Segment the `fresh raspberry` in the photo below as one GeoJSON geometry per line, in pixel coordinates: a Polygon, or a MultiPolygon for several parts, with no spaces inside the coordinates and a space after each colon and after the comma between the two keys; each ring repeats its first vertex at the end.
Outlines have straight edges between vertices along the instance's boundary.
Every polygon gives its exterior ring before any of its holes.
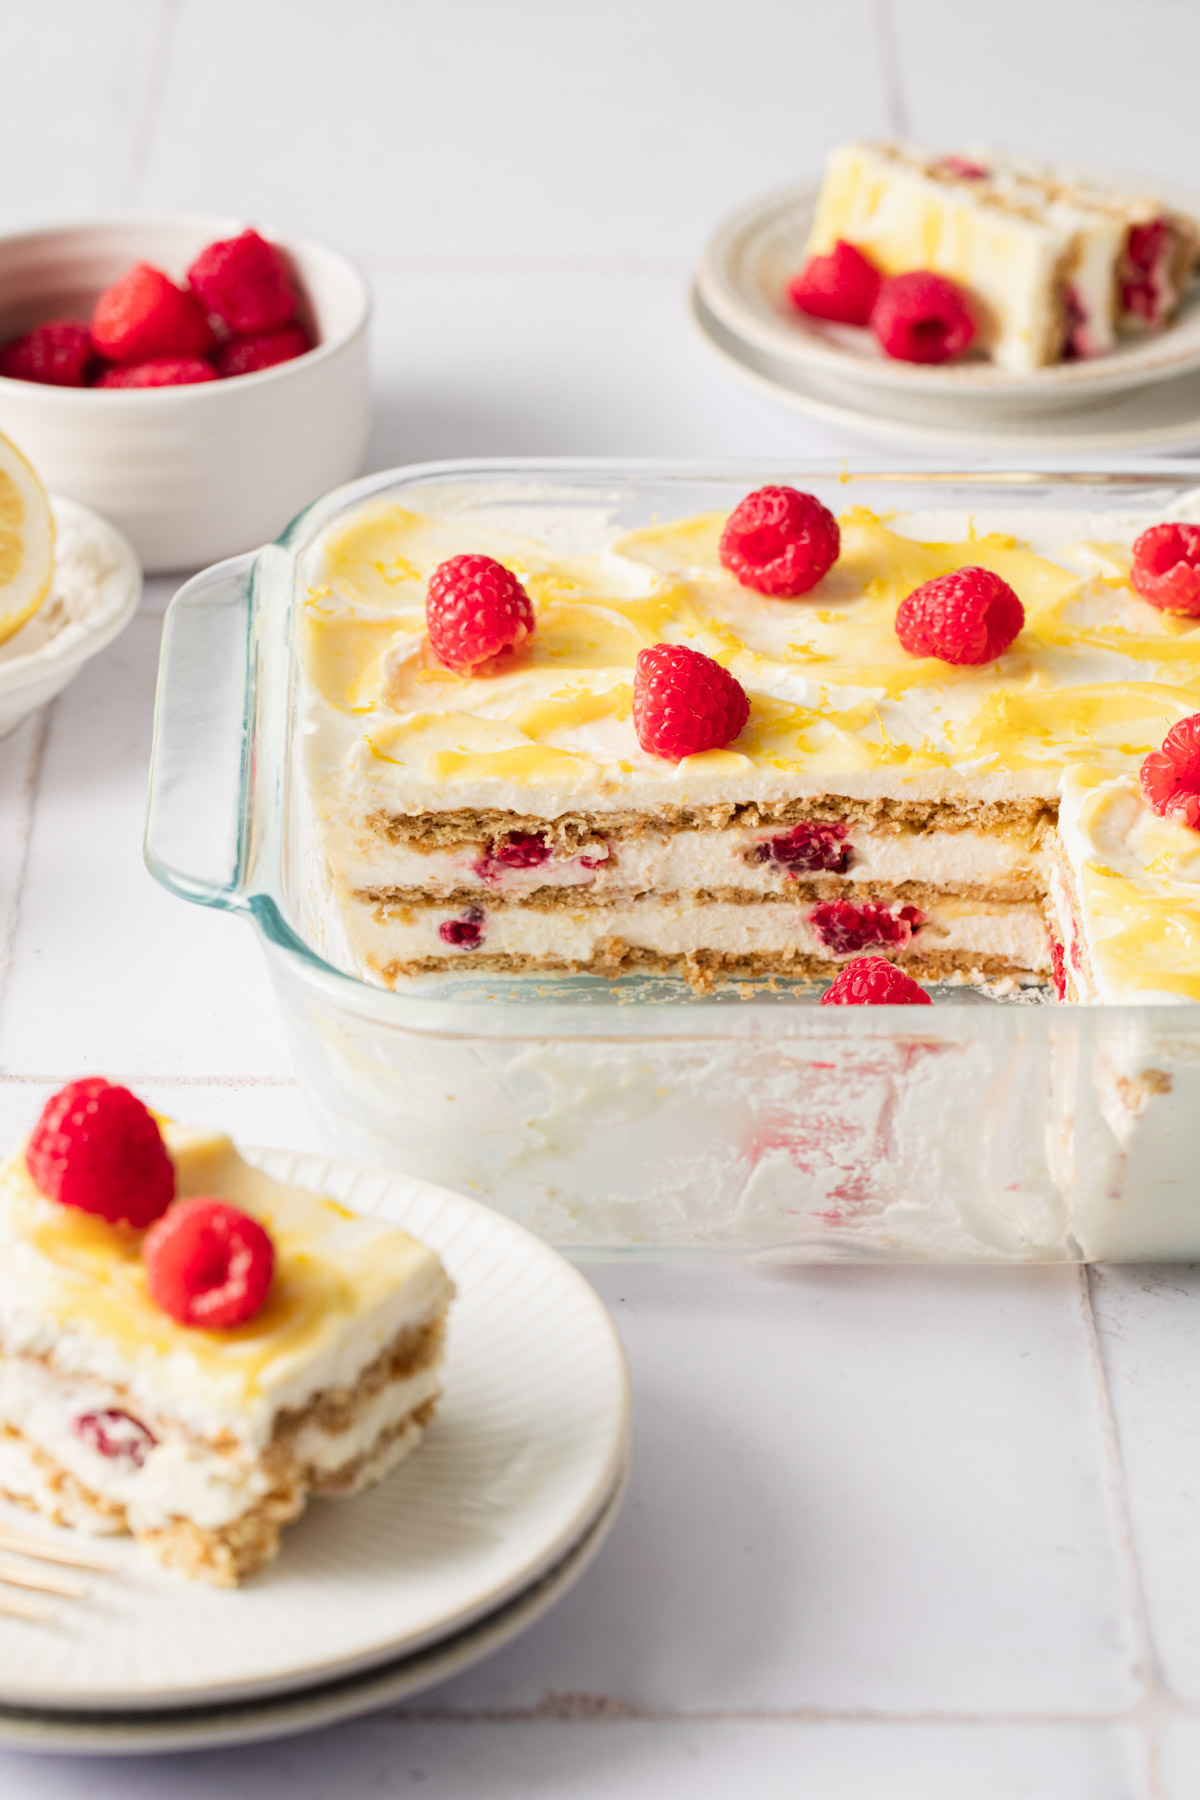
{"type": "Polygon", "coordinates": [[[873,901],[855,902],[844,898],[819,903],[810,912],[809,919],[821,943],[835,956],[850,956],[875,944],[902,949],[910,942],[914,931],[924,922],[925,916],[917,907],[905,906],[895,913],[885,904],[873,901]]]}
{"type": "Polygon", "coordinates": [[[1165,523],[1148,528],[1133,545],[1132,586],[1142,598],[1161,610],[1200,617],[1200,526],[1184,523],[1165,523]]]}
{"type": "Polygon", "coordinates": [[[937,170],[943,171],[960,180],[974,181],[988,178],[988,170],[982,165],[969,159],[954,154],[941,157],[935,165],[937,170]]]}
{"type": "Polygon", "coordinates": [[[1024,607],[1013,589],[999,576],[981,567],[968,566],[931,580],[909,593],[897,610],[895,628],[903,648],[913,656],[932,657],[955,665],[978,665],[995,660],[1008,649],[1024,625],[1024,607]]]}
{"type": "Polygon", "coordinates": [[[685,646],[660,643],[640,651],[636,660],[633,697],[633,720],[639,744],[645,753],[673,762],[706,750],[721,748],[735,740],[749,717],[749,699],[738,680],[707,654],[685,646]]]}
{"type": "Polygon", "coordinates": [[[788,287],[789,297],[798,310],[810,316],[856,326],[867,326],[883,278],[875,265],[854,245],[843,239],[838,239],[832,251],[825,255],[812,257],[788,287]]]}
{"type": "Polygon", "coordinates": [[[178,1201],[147,1234],[141,1249],[149,1292],[158,1307],[182,1324],[210,1330],[230,1329],[251,1319],[264,1304],[273,1278],[275,1254],[271,1238],[259,1221],[220,1199],[198,1196],[178,1201]]]}
{"type": "Polygon", "coordinates": [[[535,618],[529,596],[517,577],[501,563],[489,556],[468,554],[453,557],[438,566],[428,584],[426,611],[429,640],[436,656],[445,667],[466,673],[504,651],[514,649],[535,632],[535,618]]]}
{"type": "Polygon", "coordinates": [[[863,956],[848,963],[820,999],[819,1005],[838,1005],[933,1004],[930,995],[912,978],[882,956],[863,956]]]}
{"type": "Polygon", "coordinates": [[[253,373],[299,357],[311,348],[309,337],[303,327],[294,322],[278,328],[235,339],[221,348],[217,353],[215,360],[218,374],[224,378],[253,373]]]}
{"type": "Polygon", "coordinates": [[[794,598],[812,589],[836,562],[840,549],[840,528],[832,513],[815,497],[786,486],[766,486],[748,495],[730,514],[719,543],[720,562],[742,584],[768,596],[794,598]]]}
{"type": "Polygon", "coordinates": [[[520,869],[538,866],[549,859],[551,852],[549,845],[539,835],[526,833],[512,833],[502,840],[496,840],[490,851],[490,860],[509,868],[520,869]]]}
{"type": "Polygon", "coordinates": [[[217,376],[212,364],[200,357],[162,357],[135,364],[111,368],[105,371],[95,384],[99,388],[112,389],[157,388],[199,384],[215,380],[217,376]]]}
{"type": "Polygon", "coordinates": [[[148,1110],[129,1090],[98,1077],[73,1081],[49,1099],[26,1146],[26,1164],[35,1186],[48,1198],[122,1224],[144,1229],[170,1206],[175,1187],[175,1172],[158,1125],[148,1110]]]}
{"type": "Polygon", "coordinates": [[[976,324],[967,296],[953,281],[929,271],[912,271],[884,279],[871,314],[870,325],[885,353],[895,359],[921,364],[941,364],[965,352],[976,335],[976,324]]]}
{"type": "Polygon", "coordinates": [[[459,917],[442,921],[438,927],[438,934],[442,941],[452,946],[465,950],[478,949],[484,938],[486,916],[481,908],[471,907],[459,917]]]}
{"type": "Polygon", "coordinates": [[[844,872],[849,867],[852,855],[851,849],[843,841],[848,833],[846,825],[839,822],[802,821],[790,831],[762,841],[754,847],[753,859],[760,862],[773,861],[794,872],[844,872]]]}
{"type": "Polygon", "coordinates": [[[200,357],[209,349],[214,338],[195,296],[172,283],[160,270],[140,262],[100,295],[94,308],[90,330],[95,349],[108,360],[122,364],[144,363],[152,359],[200,357]]]}
{"type": "Polygon", "coordinates": [[[216,316],[232,335],[239,336],[267,331],[285,324],[295,316],[296,300],[287,263],[281,251],[250,228],[233,239],[216,241],[204,248],[188,270],[188,283],[207,313],[216,316]]]}
{"type": "Polygon", "coordinates": [[[88,367],[94,354],[90,331],[86,325],[70,320],[53,320],[39,326],[0,349],[0,376],[49,385],[76,387],[85,385],[88,367]]]}
{"type": "Polygon", "coordinates": [[[1143,793],[1152,810],[1161,816],[1172,817],[1193,829],[1200,830],[1200,712],[1181,719],[1167,733],[1160,750],[1149,753],[1141,764],[1140,779],[1143,793]]]}
{"type": "Polygon", "coordinates": [[[72,1421],[72,1430],[100,1456],[130,1462],[135,1469],[142,1467],[156,1440],[153,1434],[142,1422],[126,1412],[114,1408],[81,1414],[72,1421]]]}
{"type": "Polygon", "coordinates": [[[1052,968],[1052,979],[1057,999],[1061,1002],[1066,1000],[1065,949],[1059,940],[1051,938],[1050,945],[1052,968]]]}
{"type": "Polygon", "coordinates": [[[1122,312],[1152,324],[1157,322],[1166,296],[1165,285],[1159,278],[1159,265],[1166,246],[1169,228],[1167,220],[1160,217],[1133,227],[1130,231],[1119,266],[1120,301],[1122,312]]]}
{"type": "Polygon", "coordinates": [[[537,867],[548,860],[551,854],[550,846],[538,834],[516,832],[494,840],[486,853],[475,861],[473,868],[479,878],[493,885],[500,883],[506,870],[537,867]]]}

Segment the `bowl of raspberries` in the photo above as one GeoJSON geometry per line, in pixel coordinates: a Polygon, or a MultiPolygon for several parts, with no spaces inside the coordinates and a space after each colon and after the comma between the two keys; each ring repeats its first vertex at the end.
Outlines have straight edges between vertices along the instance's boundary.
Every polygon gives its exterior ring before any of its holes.
{"type": "Polygon", "coordinates": [[[312,499],[356,474],[365,448],[369,411],[366,333],[370,301],[365,281],[349,261],[329,248],[228,219],[171,215],[125,218],[0,236],[0,429],[18,443],[53,490],[95,507],[128,534],[150,572],[187,569],[270,541],[312,499]]]}

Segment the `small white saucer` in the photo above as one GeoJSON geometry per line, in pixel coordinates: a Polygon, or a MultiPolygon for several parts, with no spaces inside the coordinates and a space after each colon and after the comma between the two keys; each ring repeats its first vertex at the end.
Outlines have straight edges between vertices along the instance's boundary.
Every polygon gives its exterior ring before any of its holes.
{"type": "MultiPolygon", "coordinates": [[[[64,1712],[158,1712],[244,1701],[330,1683],[417,1653],[464,1630],[526,1590],[576,1546],[608,1505],[627,1455],[629,1395],[625,1357],[608,1313],[584,1277],[539,1239],[485,1206],[418,1180],[323,1156],[246,1150],[271,1176],[324,1191],[353,1209],[394,1220],[437,1250],[458,1288],[450,1316],[443,1398],[422,1447],[386,1480],[354,1499],[318,1501],[285,1533],[279,1559],[237,1591],[213,1589],[165,1571],[128,1539],[106,1539],[117,1572],[96,1577],[87,1600],[62,1602],[54,1626],[0,1618],[0,1707],[64,1712]]],[[[30,1515],[4,1506],[5,1521],[29,1530],[30,1515]]]]}
{"type": "Polygon", "coordinates": [[[1200,368],[1171,381],[1120,390],[1089,405],[1056,412],[983,413],[970,405],[957,417],[897,404],[894,394],[868,394],[813,374],[744,340],[713,315],[695,286],[690,297],[691,317],[704,344],[736,379],[775,401],[863,438],[913,449],[948,449],[1005,455],[1093,455],[1194,450],[1200,448],[1200,368]]]}
{"type": "MultiPolygon", "coordinates": [[[[724,220],[707,243],[696,273],[696,287],[709,313],[739,341],[798,373],[859,389],[865,404],[904,406],[910,419],[921,401],[958,412],[961,422],[1008,411],[1061,413],[1131,389],[1142,389],[1200,369],[1200,284],[1192,283],[1176,320],[1164,331],[1149,338],[1128,340],[1106,357],[1063,363],[1024,374],[1003,370],[981,356],[936,366],[910,364],[885,357],[870,332],[808,318],[789,304],[787,282],[801,268],[820,184],[810,180],[752,201],[724,220]]],[[[1200,198],[1126,177],[1124,184],[1138,191],[1156,190],[1164,202],[1200,219],[1200,198]]]]}
{"type": "Polygon", "coordinates": [[[136,554],[122,533],[86,506],[60,497],[51,498],[56,530],[55,574],[50,594],[32,618],[0,646],[0,738],[17,727],[22,720],[61,691],[91,657],[101,650],[130,622],[142,592],[142,573],[136,554]]]}

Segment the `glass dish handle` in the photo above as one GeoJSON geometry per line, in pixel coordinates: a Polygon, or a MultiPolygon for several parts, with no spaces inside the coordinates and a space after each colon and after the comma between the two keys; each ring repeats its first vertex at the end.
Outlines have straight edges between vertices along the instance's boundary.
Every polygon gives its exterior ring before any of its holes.
{"type": "Polygon", "coordinates": [[[144,850],[150,873],[176,894],[202,904],[236,908],[246,905],[239,883],[243,849],[242,820],[254,702],[250,631],[253,553],[218,563],[188,581],[173,599],[166,614],[160,656],[144,850]]]}

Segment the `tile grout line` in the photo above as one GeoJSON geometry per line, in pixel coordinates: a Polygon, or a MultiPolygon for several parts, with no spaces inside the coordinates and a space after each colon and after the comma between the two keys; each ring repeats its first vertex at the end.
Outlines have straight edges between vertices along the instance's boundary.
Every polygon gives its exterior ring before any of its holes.
{"type": "Polygon", "coordinates": [[[37,800],[51,724],[57,703],[53,699],[39,712],[25,767],[16,839],[17,869],[12,898],[0,932],[0,1010],[13,964],[23,895],[29,862],[37,800]]]}
{"type": "Polygon", "coordinates": [[[1161,1763],[1161,1727],[1165,1717],[1178,1710],[1166,1688],[1156,1652],[1134,1534],[1125,1465],[1095,1309],[1092,1270],[1084,1263],[1079,1270],[1080,1310],[1095,1387],[1100,1429],[1109,1476],[1110,1497],[1114,1508],[1118,1552],[1122,1568],[1126,1610],[1134,1630],[1137,1673],[1143,1688],[1142,1699],[1130,1710],[1129,1719],[1141,1730],[1148,1800],[1163,1800],[1164,1790],[1161,1763]]]}
{"type": "Polygon", "coordinates": [[[891,136],[902,141],[909,137],[908,109],[905,97],[892,0],[872,0],[874,33],[882,83],[888,131],[891,136]]]}
{"type": "Polygon", "coordinates": [[[137,204],[158,126],[166,78],[178,17],[178,0],[157,0],[149,37],[149,49],[142,81],[140,98],[135,111],[125,172],[120,185],[121,205],[130,206],[137,204]]]}
{"type": "Polygon", "coordinates": [[[775,1724],[910,1726],[947,1725],[1101,1727],[1126,1723],[1130,1715],[1122,1712],[1049,1712],[1025,1711],[986,1713],[971,1711],[918,1710],[911,1712],[849,1707],[844,1709],[816,1706],[703,1708],[691,1710],[643,1708],[607,1695],[582,1692],[550,1692],[541,1700],[527,1707],[499,1708],[412,1707],[401,1705],[385,1710],[382,1716],[406,1723],[490,1724],[511,1723],[704,1723],[747,1722],[775,1724]]]}
{"type": "MultiPolygon", "coordinates": [[[[109,1074],[108,1079],[121,1083],[143,1083],[171,1087],[220,1087],[299,1088],[296,1077],[245,1075],[209,1075],[163,1074],[151,1071],[126,1072],[109,1074]]],[[[0,1086],[59,1086],[78,1077],[78,1070],[71,1074],[27,1073],[0,1072],[0,1086]]],[[[4,966],[0,962],[0,975],[4,966]]]]}

